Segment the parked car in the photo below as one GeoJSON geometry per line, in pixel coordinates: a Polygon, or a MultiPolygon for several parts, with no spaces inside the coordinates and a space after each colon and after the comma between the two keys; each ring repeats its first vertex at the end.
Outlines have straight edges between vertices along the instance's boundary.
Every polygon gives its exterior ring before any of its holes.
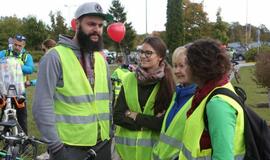
{"type": "Polygon", "coordinates": [[[246,53],[247,49],[243,47],[238,47],[240,48],[236,48],[234,53],[233,54],[233,60],[236,60],[241,61],[245,60],[245,58],[244,54],[246,53]]]}
{"type": "Polygon", "coordinates": [[[109,51],[105,49],[104,48],[103,52],[106,59],[108,63],[109,64],[110,64],[114,63],[115,59],[114,53],[109,51]]]}

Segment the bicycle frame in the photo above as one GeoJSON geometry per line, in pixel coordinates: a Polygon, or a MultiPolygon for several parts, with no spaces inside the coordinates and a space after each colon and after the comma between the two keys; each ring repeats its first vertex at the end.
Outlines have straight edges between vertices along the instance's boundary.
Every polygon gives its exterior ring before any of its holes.
{"type": "MultiPolygon", "coordinates": [[[[5,107],[2,119],[2,122],[7,122],[12,119],[15,119],[17,122],[16,110],[14,104],[12,104],[12,98],[16,97],[17,94],[15,85],[9,85],[6,98],[6,107],[5,107]],[[13,95],[12,93],[13,91],[13,95]]],[[[12,127],[12,135],[17,135],[19,133],[18,130],[18,126],[20,125],[15,125],[17,126],[12,127]]]]}

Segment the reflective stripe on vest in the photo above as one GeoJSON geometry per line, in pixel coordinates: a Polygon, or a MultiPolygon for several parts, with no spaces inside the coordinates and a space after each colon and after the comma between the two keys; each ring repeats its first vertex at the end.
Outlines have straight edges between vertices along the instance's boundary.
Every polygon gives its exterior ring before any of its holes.
{"type": "Polygon", "coordinates": [[[189,108],[190,108],[192,100],[192,98],[189,99],[176,114],[170,124],[166,130],[166,121],[168,117],[168,115],[174,106],[175,100],[176,95],[174,94],[172,101],[165,115],[162,126],[159,140],[157,144],[155,146],[153,150],[153,158],[156,159],[173,159],[178,156],[181,149],[183,145],[182,140],[183,133],[186,119],[186,113],[189,108]]]}
{"type": "MultiPolygon", "coordinates": [[[[182,150],[183,154],[187,160],[211,160],[211,156],[207,156],[195,158],[193,158],[190,151],[188,151],[188,150],[184,145],[182,150]]],[[[243,160],[244,159],[244,155],[236,155],[235,157],[234,155],[234,160],[243,160]]]]}
{"type": "Polygon", "coordinates": [[[66,96],[60,93],[55,93],[55,98],[64,102],[69,103],[80,103],[93,102],[95,100],[109,100],[110,96],[109,98],[109,93],[97,93],[96,96],[92,95],[88,95],[76,96],[66,96]]]}
{"type": "MultiPolygon", "coordinates": [[[[211,159],[212,152],[212,148],[206,149],[201,149],[199,144],[201,137],[202,134],[205,128],[203,119],[204,115],[204,113],[207,97],[212,93],[209,93],[201,102],[199,105],[189,117],[186,121],[183,138],[183,145],[184,145],[179,155],[179,159],[184,160],[188,159],[189,160],[206,160],[211,159]]],[[[234,144],[234,152],[233,150],[234,155],[234,159],[243,159],[244,153],[245,153],[244,134],[244,117],[242,108],[236,101],[229,97],[224,95],[216,95],[228,103],[232,107],[236,110],[237,113],[235,129],[234,144]]],[[[227,88],[233,91],[233,87],[230,82],[225,85],[221,87],[227,88]]]]}
{"type": "Polygon", "coordinates": [[[149,139],[137,139],[131,138],[121,137],[115,136],[115,141],[117,144],[121,144],[131,146],[136,146],[134,147],[138,146],[151,147],[157,142],[155,140],[149,139]]]}
{"type": "Polygon", "coordinates": [[[92,88],[81,66],[81,65],[74,52],[69,48],[60,45],[55,48],[60,58],[63,75],[64,87],[57,87],[54,95],[55,103],[56,125],[59,137],[63,143],[76,146],[92,146],[97,144],[98,125],[100,129],[100,135],[102,140],[109,139],[110,125],[109,127],[111,116],[110,117],[109,93],[106,63],[103,57],[99,52],[95,52],[94,55],[95,62],[94,66],[95,80],[96,82],[93,90],[92,88]]]}
{"type": "MultiPolygon", "coordinates": [[[[151,158],[152,149],[153,145],[157,142],[159,133],[144,128],[139,131],[132,131],[121,126],[117,126],[115,136],[116,134],[116,148],[118,153],[122,160],[150,160],[151,158]]],[[[155,86],[147,101],[145,106],[143,112],[142,111],[138,99],[138,95],[137,80],[134,73],[129,73],[125,78],[123,85],[126,100],[127,106],[128,104],[130,110],[134,112],[141,113],[148,115],[154,115],[153,111],[153,107],[155,100],[155,98],[159,88],[159,83],[155,86]]]]}

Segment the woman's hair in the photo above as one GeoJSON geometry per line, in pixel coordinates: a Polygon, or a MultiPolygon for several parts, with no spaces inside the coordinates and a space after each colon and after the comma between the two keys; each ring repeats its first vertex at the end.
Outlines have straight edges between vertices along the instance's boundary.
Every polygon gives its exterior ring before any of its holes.
{"type": "Polygon", "coordinates": [[[230,61],[225,49],[221,47],[222,45],[219,41],[211,39],[201,39],[194,42],[194,43],[187,47],[187,61],[192,73],[193,78],[196,80],[202,81],[204,83],[210,80],[218,80],[223,77],[223,75],[228,73],[230,69],[231,66],[230,61]]]}
{"type": "Polygon", "coordinates": [[[167,47],[164,41],[158,37],[154,36],[148,36],[150,37],[146,37],[143,42],[143,44],[145,43],[150,45],[155,51],[158,56],[164,59],[165,59],[167,50],[167,47]]]}
{"type": "Polygon", "coordinates": [[[183,46],[179,46],[181,47],[176,48],[173,53],[172,58],[172,62],[175,63],[175,60],[178,58],[176,57],[180,57],[178,56],[182,54],[187,55],[187,48],[183,46]]]}
{"type": "Polygon", "coordinates": [[[52,39],[46,39],[46,40],[42,42],[42,46],[43,44],[45,48],[46,46],[46,49],[49,49],[55,46],[56,46],[56,42],[52,39]]]}
{"type": "Polygon", "coordinates": [[[157,94],[155,100],[154,108],[154,112],[155,114],[160,113],[167,109],[169,107],[175,88],[175,82],[174,82],[172,70],[169,64],[165,61],[167,49],[166,45],[163,40],[158,37],[154,36],[151,36],[144,39],[143,43],[149,44],[155,51],[157,55],[163,59],[163,60],[161,61],[165,63],[164,74],[165,74],[163,78],[162,78],[160,82],[160,86],[157,94]]]}

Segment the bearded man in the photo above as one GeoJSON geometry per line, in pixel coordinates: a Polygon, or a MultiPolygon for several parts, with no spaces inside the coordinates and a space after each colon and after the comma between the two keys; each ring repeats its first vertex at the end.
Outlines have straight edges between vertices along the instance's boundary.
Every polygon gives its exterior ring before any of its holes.
{"type": "Polygon", "coordinates": [[[50,159],[55,160],[79,160],[96,155],[96,159],[101,160],[107,160],[111,159],[111,110],[111,85],[108,65],[101,52],[103,48],[103,43],[102,34],[104,21],[109,20],[111,16],[103,13],[101,6],[97,3],[96,2],[85,3],[79,6],[75,13],[76,25],[75,35],[73,38],[60,35],[58,45],[49,51],[41,60],[39,69],[38,78],[36,86],[35,97],[33,104],[33,115],[38,128],[44,138],[48,143],[48,150],[50,155],[50,159]]]}

